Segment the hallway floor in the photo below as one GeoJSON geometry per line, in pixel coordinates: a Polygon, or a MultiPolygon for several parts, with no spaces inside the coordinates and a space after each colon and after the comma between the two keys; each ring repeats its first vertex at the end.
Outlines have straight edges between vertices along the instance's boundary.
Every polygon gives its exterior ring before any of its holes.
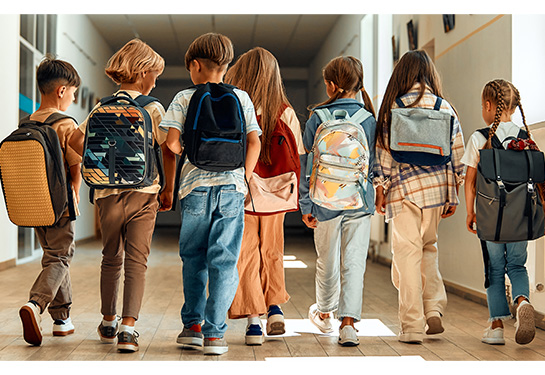
{"type": "Polygon", "coordinates": [[[101,245],[96,241],[78,245],[71,269],[74,293],[71,316],[76,328],[75,334],[62,338],[51,335],[52,320],[46,312],[43,316],[44,341],[40,347],[31,347],[24,343],[18,310],[26,301],[29,289],[40,269],[38,260],[0,272],[0,361],[115,361],[119,360],[172,361],[267,361],[292,357],[371,357],[389,361],[394,357],[420,361],[545,361],[545,331],[538,329],[534,341],[522,347],[514,342],[514,319],[506,322],[505,335],[507,345],[493,346],[479,342],[487,323],[488,312],[486,307],[450,294],[444,321],[445,333],[427,337],[422,345],[406,344],[397,341],[397,293],[390,280],[390,268],[369,261],[365,278],[363,320],[360,326],[360,345],[356,347],[342,347],[337,344],[337,336],[320,335],[307,320],[308,307],[314,302],[314,253],[312,237],[297,232],[286,237],[286,264],[295,266],[286,269],[286,282],[291,299],[283,308],[287,322],[287,334],[282,337],[267,338],[264,345],[251,347],[244,344],[244,332],[246,320],[229,320],[226,337],[230,350],[222,356],[205,356],[199,351],[181,349],[174,341],[182,328],[179,312],[182,305],[181,262],[178,255],[177,228],[156,230],[148,267],[146,291],[140,318],[135,328],[139,333],[140,352],[131,354],[118,353],[114,345],[101,344],[95,331],[101,319],[99,311],[99,272],[101,245]]]}

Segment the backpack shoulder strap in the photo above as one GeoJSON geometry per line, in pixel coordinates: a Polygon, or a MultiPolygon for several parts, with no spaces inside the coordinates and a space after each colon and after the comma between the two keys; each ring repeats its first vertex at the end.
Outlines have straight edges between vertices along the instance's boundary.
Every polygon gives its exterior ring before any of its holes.
{"type": "Polygon", "coordinates": [[[434,110],[440,111],[438,110],[440,110],[443,99],[441,97],[437,97],[436,102],[434,106],[434,110]]]}
{"type": "Polygon", "coordinates": [[[77,125],[77,121],[71,116],[60,112],[56,112],[47,117],[47,118],[43,123],[47,125],[52,125],[56,122],[63,119],[68,118],[72,119],[77,125]]]}
{"type": "MultiPolygon", "coordinates": [[[[503,149],[502,143],[496,135],[495,134],[492,138],[492,142],[491,144],[493,148],[499,149],[503,149]]],[[[490,131],[490,128],[488,127],[484,128],[477,129],[477,131],[487,139],[488,139],[490,131]]]]}
{"type": "Polygon", "coordinates": [[[399,108],[405,108],[405,104],[403,102],[400,97],[397,97],[395,100],[395,101],[399,108]]]}
{"type": "Polygon", "coordinates": [[[351,121],[357,124],[361,124],[363,122],[369,117],[371,116],[371,113],[363,108],[361,108],[350,117],[350,121],[351,121]]]}
{"type": "Polygon", "coordinates": [[[334,117],[331,113],[327,108],[318,108],[320,109],[315,109],[314,111],[320,119],[322,123],[323,122],[329,121],[334,119],[334,117]]]}
{"type": "Polygon", "coordinates": [[[144,107],[148,105],[153,102],[159,102],[159,99],[156,98],[151,96],[141,95],[134,99],[141,107],[144,107]]]}

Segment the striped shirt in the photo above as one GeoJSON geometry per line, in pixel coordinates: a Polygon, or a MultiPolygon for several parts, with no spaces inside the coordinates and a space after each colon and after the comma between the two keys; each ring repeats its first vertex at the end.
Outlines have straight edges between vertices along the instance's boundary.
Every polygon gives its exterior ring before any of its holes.
{"type": "MultiPolygon", "coordinates": [[[[464,164],[460,162],[464,152],[464,145],[462,129],[455,111],[447,101],[443,100],[439,111],[447,112],[455,117],[453,129],[451,162],[444,165],[423,167],[414,165],[396,162],[388,151],[381,147],[377,141],[376,148],[377,160],[374,170],[374,186],[382,186],[386,195],[386,221],[390,221],[400,213],[402,209],[403,200],[406,199],[423,209],[447,206],[455,206],[459,204],[456,188],[464,182],[464,164]]],[[[433,109],[436,101],[436,97],[427,89],[416,107],[433,109]]],[[[418,97],[420,85],[416,84],[409,92],[400,98],[406,107],[413,103],[418,97]]],[[[385,143],[389,143],[387,129],[384,130],[385,143]]],[[[392,108],[398,107],[395,102],[392,108]]]]}
{"type": "MultiPolygon", "coordinates": [[[[235,185],[236,190],[246,195],[247,189],[244,177],[244,168],[239,168],[231,171],[219,172],[213,172],[200,169],[189,162],[188,158],[185,158],[180,180],[180,189],[177,196],[181,200],[195,188],[203,186],[235,185]]],[[[178,130],[183,134],[185,121],[190,100],[196,89],[192,88],[181,91],[175,96],[168,109],[159,127],[166,130],[170,128],[174,128],[178,130]]],[[[262,133],[257,121],[253,104],[248,94],[244,91],[235,88],[234,91],[241,103],[245,119],[246,135],[253,131],[257,131],[259,136],[262,133]]]]}

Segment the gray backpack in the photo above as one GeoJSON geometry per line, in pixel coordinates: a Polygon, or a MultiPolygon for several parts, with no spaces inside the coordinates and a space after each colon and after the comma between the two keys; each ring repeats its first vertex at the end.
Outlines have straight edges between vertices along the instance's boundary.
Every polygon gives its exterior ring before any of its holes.
{"type": "MultiPolygon", "coordinates": [[[[545,182],[545,167],[544,156],[541,151],[525,149],[521,151],[505,149],[495,134],[492,140],[492,148],[480,150],[480,156],[476,184],[476,211],[477,233],[481,240],[505,243],[532,240],[542,237],[545,233],[545,217],[541,199],[535,184],[545,182]]],[[[528,134],[521,129],[517,138],[528,139],[528,134]]],[[[488,139],[489,128],[477,130],[488,139]]]]}

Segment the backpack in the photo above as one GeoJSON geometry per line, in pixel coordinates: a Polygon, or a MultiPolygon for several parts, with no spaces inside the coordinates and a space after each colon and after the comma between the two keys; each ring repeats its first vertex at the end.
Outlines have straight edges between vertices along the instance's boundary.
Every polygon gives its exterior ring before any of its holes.
{"type": "Polygon", "coordinates": [[[345,110],[335,110],[332,114],[326,107],[314,110],[322,122],[317,129],[314,140],[313,146],[308,156],[307,163],[307,176],[310,176],[309,185],[309,195],[313,203],[330,210],[345,210],[358,209],[362,207],[369,208],[365,198],[365,188],[369,170],[369,149],[367,137],[361,125],[371,114],[363,108],[359,109],[351,118],[345,110]]]}
{"type": "Polygon", "coordinates": [[[82,174],[84,182],[91,188],[90,197],[91,204],[94,189],[117,188],[142,188],[151,185],[159,173],[161,189],[163,188],[164,175],[161,148],[155,140],[153,134],[152,122],[148,112],[143,107],[158,99],[148,96],[141,95],[133,100],[126,92],[121,92],[116,95],[103,98],[99,106],[90,113],[85,134],[82,168],[82,174]]]}
{"type": "MultiPolygon", "coordinates": [[[[527,149],[520,151],[509,149],[503,149],[502,143],[495,134],[492,139],[492,148],[480,150],[480,160],[477,168],[476,189],[476,211],[477,233],[480,240],[505,243],[537,239],[545,234],[545,217],[541,198],[535,185],[545,181],[545,165],[544,156],[541,151],[527,149]]],[[[528,135],[525,130],[520,130],[517,138],[528,139],[528,135]]],[[[477,130],[488,139],[489,128],[477,130]]]]}
{"type": "Polygon", "coordinates": [[[68,207],[71,221],[76,219],[72,190],[70,182],[70,175],[66,173],[63,153],[57,133],[51,126],[56,122],[65,118],[70,118],[75,121],[72,117],[62,113],[53,113],[44,122],[32,121],[29,115],[20,121],[18,129],[5,138],[0,145],[0,177],[9,219],[16,225],[24,227],[38,227],[55,225],[68,207]]]}
{"type": "Polygon", "coordinates": [[[268,164],[258,160],[248,187],[249,191],[245,203],[245,213],[252,215],[262,216],[285,212],[295,211],[299,210],[298,199],[300,168],[300,162],[295,138],[290,128],[280,117],[288,106],[284,104],[271,135],[270,152],[272,163],[268,164]]]}
{"type": "Polygon", "coordinates": [[[393,159],[400,163],[404,163],[422,166],[428,166],[443,165],[451,161],[452,136],[454,117],[448,113],[440,111],[442,98],[438,97],[433,109],[421,108],[416,107],[406,108],[400,97],[395,99],[399,107],[391,110],[390,141],[390,151],[393,159]]]}
{"type": "MultiPolygon", "coordinates": [[[[246,141],[245,120],[241,103],[234,90],[236,87],[222,83],[207,83],[194,86],[196,90],[193,94],[189,103],[182,137],[184,146],[184,153],[194,166],[207,171],[220,172],[233,170],[244,167],[246,155],[246,141]]],[[[179,163],[183,164],[184,158],[179,163]]]]}

